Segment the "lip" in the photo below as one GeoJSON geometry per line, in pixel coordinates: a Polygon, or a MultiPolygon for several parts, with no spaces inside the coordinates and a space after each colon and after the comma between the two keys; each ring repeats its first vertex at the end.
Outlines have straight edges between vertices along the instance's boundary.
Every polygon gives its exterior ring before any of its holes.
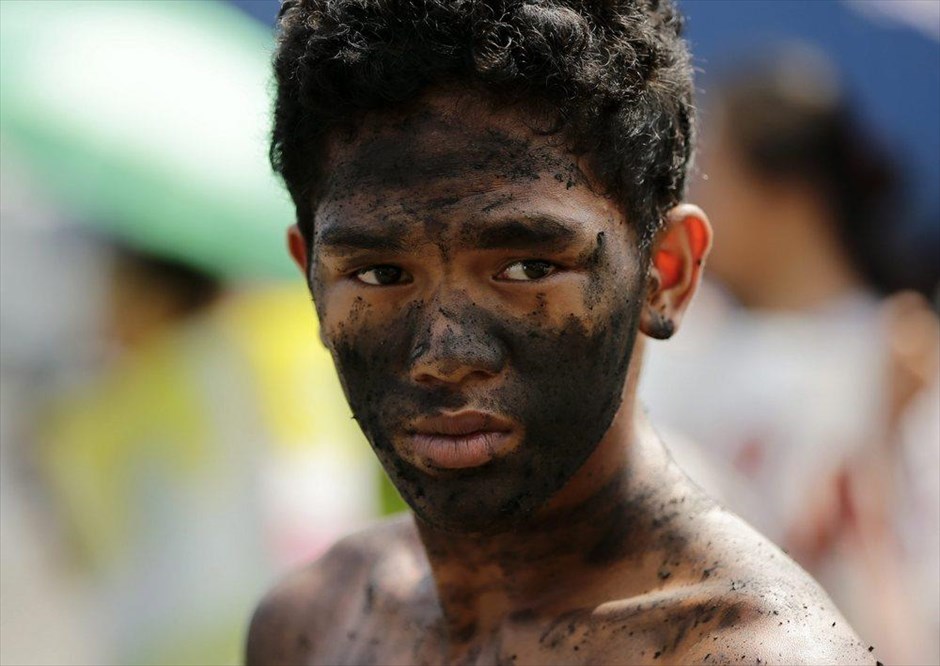
{"type": "Polygon", "coordinates": [[[414,457],[423,466],[440,469],[464,469],[482,466],[506,453],[511,449],[515,439],[512,435],[513,428],[512,423],[502,418],[485,412],[473,411],[463,411],[455,414],[447,414],[417,419],[409,430],[410,447],[414,457]]]}

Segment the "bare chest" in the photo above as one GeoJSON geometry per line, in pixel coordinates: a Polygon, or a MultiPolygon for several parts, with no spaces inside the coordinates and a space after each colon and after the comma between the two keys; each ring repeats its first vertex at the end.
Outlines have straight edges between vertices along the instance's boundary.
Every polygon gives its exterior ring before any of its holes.
{"type": "Polygon", "coordinates": [[[528,664],[551,665],[663,663],[670,654],[674,657],[682,641],[660,616],[655,623],[641,613],[636,617],[617,620],[598,618],[588,610],[576,610],[548,619],[512,619],[492,631],[476,633],[462,642],[453,640],[444,629],[442,618],[433,612],[417,613],[404,611],[361,616],[322,637],[307,664],[364,665],[430,665],[451,664],[455,666],[487,665],[512,666],[528,664]]]}

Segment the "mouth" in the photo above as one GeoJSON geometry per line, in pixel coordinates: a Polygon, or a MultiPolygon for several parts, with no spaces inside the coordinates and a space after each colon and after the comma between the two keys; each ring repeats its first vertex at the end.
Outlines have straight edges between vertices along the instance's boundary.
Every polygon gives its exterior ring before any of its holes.
{"type": "Polygon", "coordinates": [[[463,411],[453,414],[446,414],[415,420],[408,432],[408,442],[412,459],[421,467],[445,470],[465,469],[482,466],[507,453],[512,449],[516,439],[513,435],[513,424],[507,420],[489,413],[474,411],[463,411]]]}

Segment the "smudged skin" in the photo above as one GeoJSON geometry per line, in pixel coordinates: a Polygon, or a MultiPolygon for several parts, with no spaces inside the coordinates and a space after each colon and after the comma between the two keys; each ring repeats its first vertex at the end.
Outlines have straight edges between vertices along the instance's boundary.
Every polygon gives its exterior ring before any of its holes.
{"type": "Polygon", "coordinates": [[[595,187],[582,163],[554,137],[535,134],[519,111],[494,109],[458,93],[436,92],[405,113],[366,118],[356,136],[333,138],[328,166],[331,176],[319,204],[312,248],[294,253],[307,268],[325,341],[333,354],[351,407],[380,460],[415,514],[342,541],[320,560],[273,590],[255,613],[248,642],[248,664],[442,664],[875,662],[812,580],[772,545],[703,496],[675,466],[638,409],[634,397],[642,345],[636,335],[655,288],[649,265],[621,211],[595,187]],[[513,423],[508,445],[484,465],[463,469],[440,469],[416,453],[408,431],[415,419],[463,409],[487,411],[513,423]]]}
{"type": "Polygon", "coordinates": [[[556,147],[495,124],[487,127],[457,126],[440,110],[429,109],[362,135],[356,143],[336,146],[335,164],[318,214],[313,256],[314,295],[352,410],[396,486],[417,514],[433,526],[456,531],[498,531],[514,525],[547,501],[584,462],[606,432],[619,406],[645,284],[645,258],[637,251],[619,212],[610,202],[591,191],[577,162],[556,147]],[[408,424],[421,417],[463,409],[483,410],[514,421],[514,449],[493,465],[450,473],[432,470],[409,451],[408,424]],[[542,260],[558,267],[540,280],[523,281],[498,278],[507,266],[522,260],[542,260]],[[385,286],[363,285],[355,272],[373,265],[389,266],[408,274],[407,282],[385,286]]]}

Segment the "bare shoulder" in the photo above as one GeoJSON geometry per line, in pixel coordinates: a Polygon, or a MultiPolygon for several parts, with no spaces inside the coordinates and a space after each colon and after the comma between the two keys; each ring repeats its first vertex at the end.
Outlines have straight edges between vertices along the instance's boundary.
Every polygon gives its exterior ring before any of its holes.
{"type": "MultiPolygon", "coordinates": [[[[717,507],[695,515],[695,534],[689,533],[684,555],[665,553],[662,572],[646,592],[609,601],[597,606],[572,610],[549,625],[539,636],[539,649],[562,655],[574,663],[641,664],[875,664],[875,655],[867,650],[817,583],[788,556],[737,517],[717,507]]],[[[535,662],[552,661],[547,656],[535,662]]]]}
{"type": "Polygon", "coordinates": [[[676,652],[676,661],[684,663],[815,664],[876,664],[875,657],[861,641],[818,583],[786,554],[738,518],[724,511],[717,511],[715,515],[716,535],[725,537],[717,553],[711,580],[703,584],[708,591],[718,621],[696,636],[691,636],[676,652]]]}
{"type": "Polygon", "coordinates": [[[779,610],[785,604],[767,604],[762,601],[733,599],[717,599],[718,605],[736,616],[735,626],[728,628],[716,628],[676,652],[675,662],[681,663],[726,664],[784,664],[788,665],[809,664],[863,664],[876,665],[875,657],[862,643],[837,612],[819,608],[798,610],[791,607],[779,610]],[[797,617],[799,621],[787,623],[785,617],[797,617]]]}
{"type": "Polygon", "coordinates": [[[360,608],[369,604],[384,580],[404,580],[416,576],[420,567],[420,549],[411,516],[401,516],[384,521],[376,526],[342,539],[316,561],[289,575],[265,595],[253,614],[248,632],[246,651],[246,666],[263,666],[295,665],[317,661],[322,646],[333,644],[338,635],[355,627],[360,608]]]}

